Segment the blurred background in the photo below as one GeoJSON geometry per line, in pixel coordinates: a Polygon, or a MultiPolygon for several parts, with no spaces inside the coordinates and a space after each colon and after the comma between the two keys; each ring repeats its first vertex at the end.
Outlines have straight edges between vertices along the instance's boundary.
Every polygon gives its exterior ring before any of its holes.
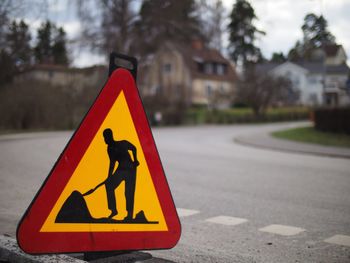
{"type": "Polygon", "coordinates": [[[316,127],[321,130],[349,133],[350,80],[347,54],[350,50],[350,33],[348,29],[350,8],[350,2],[343,0],[332,1],[312,0],[305,1],[239,0],[235,1],[173,0],[73,0],[0,0],[0,128],[3,132],[15,130],[51,130],[76,128],[107,78],[107,63],[109,52],[115,51],[137,57],[139,61],[138,87],[152,125],[173,125],[215,123],[245,123],[316,119],[316,127]]]}

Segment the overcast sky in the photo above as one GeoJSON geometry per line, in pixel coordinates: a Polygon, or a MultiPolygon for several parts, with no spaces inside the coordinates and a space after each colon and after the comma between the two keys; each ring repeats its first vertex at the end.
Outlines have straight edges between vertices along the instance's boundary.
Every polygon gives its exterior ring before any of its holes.
{"type": "MultiPolygon", "coordinates": [[[[249,0],[253,7],[259,20],[256,23],[257,27],[267,33],[261,38],[258,43],[265,57],[269,58],[273,52],[283,52],[285,55],[298,39],[302,39],[301,25],[306,14],[312,12],[318,15],[322,13],[328,22],[330,31],[335,35],[337,43],[342,44],[346,52],[350,57],[350,0],[249,0]]],[[[37,28],[44,19],[47,18],[64,27],[70,39],[74,39],[79,33],[81,29],[72,1],[66,0],[51,0],[45,17],[39,16],[28,18],[30,23],[33,28],[37,28]]],[[[70,51],[73,58],[73,66],[82,67],[104,62],[104,57],[100,55],[92,54],[86,51],[80,51],[76,48],[70,51]]],[[[224,5],[227,10],[227,14],[231,12],[234,0],[223,0],[224,5]]],[[[347,63],[350,64],[349,58],[347,63]]]]}
{"type": "MultiPolygon", "coordinates": [[[[328,22],[329,28],[336,38],[337,43],[342,44],[344,47],[349,57],[350,55],[350,0],[251,0],[250,2],[254,7],[256,14],[259,19],[257,26],[266,32],[266,36],[262,37],[259,43],[263,52],[266,57],[270,57],[274,51],[281,51],[286,54],[298,39],[302,39],[302,33],[301,28],[305,14],[312,12],[318,15],[323,14],[328,22]]],[[[226,0],[225,3],[228,8],[232,5],[233,1],[226,0]]]]}

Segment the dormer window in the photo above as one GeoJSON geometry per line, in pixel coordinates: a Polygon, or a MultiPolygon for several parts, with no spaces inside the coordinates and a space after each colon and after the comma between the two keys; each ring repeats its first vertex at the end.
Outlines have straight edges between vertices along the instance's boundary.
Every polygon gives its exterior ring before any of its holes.
{"type": "Polygon", "coordinates": [[[226,65],[224,64],[217,64],[216,71],[217,74],[220,75],[225,75],[226,67],[226,65]]]}
{"type": "Polygon", "coordinates": [[[200,73],[203,73],[204,71],[204,63],[201,63],[197,62],[197,68],[200,73]]]}
{"type": "Polygon", "coordinates": [[[170,73],[172,70],[172,65],[169,63],[167,63],[163,65],[163,72],[166,73],[170,73]]]}
{"type": "Polygon", "coordinates": [[[214,67],[212,66],[215,66],[211,63],[205,63],[204,70],[205,73],[208,74],[213,74],[214,72],[214,67]]]}

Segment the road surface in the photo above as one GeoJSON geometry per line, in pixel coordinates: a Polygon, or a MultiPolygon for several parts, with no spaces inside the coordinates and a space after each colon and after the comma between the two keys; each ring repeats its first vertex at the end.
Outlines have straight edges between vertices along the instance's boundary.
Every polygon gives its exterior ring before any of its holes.
{"type": "MultiPolygon", "coordinates": [[[[179,243],[174,249],[165,251],[152,251],[152,255],[179,262],[350,262],[350,160],[274,151],[240,145],[234,142],[234,138],[242,134],[257,133],[295,126],[301,124],[284,124],[186,127],[154,129],[154,136],[182,223],[182,236],[179,243]]],[[[0,232],[14,236],[17,223],[37,191],[71,135],[71,132],[50,132],[4,136],[0,140],[0,232]]]]}

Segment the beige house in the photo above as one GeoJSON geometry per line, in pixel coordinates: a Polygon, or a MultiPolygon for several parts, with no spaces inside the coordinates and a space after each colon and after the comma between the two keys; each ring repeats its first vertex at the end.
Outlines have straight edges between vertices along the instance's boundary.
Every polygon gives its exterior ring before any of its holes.
{"type": "Polygon", "coordinates": [[[141,93],[143,97],[162,96],[170,102],[176,102],[183,101],[187,106],[196,105],[201,105],[218,108],[224,108],[229,106],[235,89],[236,72],[230,62],[226,59],[216,50],[207,48],[199,41],[194,41],[188,46],[175,44],[168,42],[154,54],[144,66],[141,66],[139,83],[141,93]]]}

